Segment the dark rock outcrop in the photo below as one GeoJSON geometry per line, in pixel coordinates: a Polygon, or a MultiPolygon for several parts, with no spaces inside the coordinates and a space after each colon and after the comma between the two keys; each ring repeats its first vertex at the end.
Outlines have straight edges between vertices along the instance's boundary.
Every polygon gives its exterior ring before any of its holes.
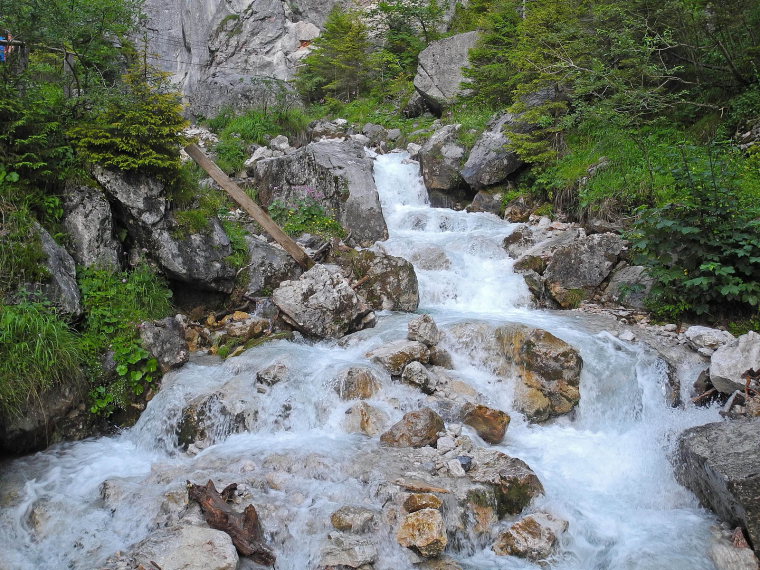
{"type": "Polygon", "coordinates": [[[694,492],[703,504],[713,510],[719,517],[733,526],[740,526],[746,530],[751,544],[756,550],[760,549],[760,473],[757,468],[760,463],[760,448],[757,443],[760,430],[760,419],[720,422],[696,427],[685,431],[679,438],[676,462],[676,474],[679,481],[694,492]]]}

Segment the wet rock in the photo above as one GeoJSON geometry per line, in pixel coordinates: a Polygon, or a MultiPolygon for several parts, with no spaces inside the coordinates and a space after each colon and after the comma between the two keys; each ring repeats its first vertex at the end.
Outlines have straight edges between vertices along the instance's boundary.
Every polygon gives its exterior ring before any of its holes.
{"type": "Polygon", "coordinates": [[[397,533],[397,539],[400,545],[411,549],[423,557],[435,557],[440,555],[448,543],[443,518],[439,510],[430,508],[426,508],[409,514],[405,516],[397,533]]]}
{"type": "Polygon", "coordinates": [[[715,350],[733,341],[736,337],[727,331],[701,326],[690,326],[683,332],[688,341],[690,346],[696,350],[703,348],[707,348],[715,350]]]}
{"type": "Polygon", "coordinates": [[[342,400],[369,399],[379,392],[382,386],[382,382],[377,378],[373,371],[368,368],[358,367],[352,367],[339,373],[334,382],[336,391],[342,400]]]}
{"type": "Polygon", "coordinates": [[[742,534],[741,528],[732,533],[727,530],[714,527],[712,530],[714,540],[711,545],[709,554],[711,559],[715,565],[716,570],[760,570],[760,562],[748,545],[743,536],[737,538],[737,533],[742,534]]]}
{"type": "Polygon", "coordinates": [[[517,366],[520,382],[516,388],[515,398],[518,408],[532,421],[543,421],[551,417],[568,413],[577,405],[580,399],[579,389],[582,360],[577,350],[565,342],[544,330],[521,326],[507,326],[497,330],[496,335],[504,353],[510,356],[510,360],[517,366]]]}
{"type": "Polygon", "coordinates": [[[484,441],[493,444],[497,444],[503,441],[506,431],[511,419],[509,415],[505,412],[482,405],[467,404],[462,411],[462,422],[472,427],[484,441]]]}
{"type": "Polygon", "coordinates": [[[450,269],[451,262],[443,248],[433,245],[414,250],[410,257],[410,261],[417,267],[422,270],[433,270],[437,271],[450,269]]]}
{"type": "Polygon", "coordinates": [[[372,361],[380,364],[386,368],[392,376],[398,376],[402,374],[403,370],[410,362],[415,361],[426,363],[429,361],[430,353],[429,349],[423,344],[417,341],[404,341],[402,340],[389,343],[369,352],[366,356],[372,361]]]}
{"type": "Polygon", "coordinates": [[[273,293],[272,300],[281,311],[285,320],[299,330],[307,334],[324,338],[338,338],[353,330],[363,329],[361,319],[368,315],[369,311],[363,304],[337,268],[333,266],[315,265],[297,280],[284,282],[273,293]]]}
{"type": "Polygon", "coordinates": [[[122,254],[121,244],[114,238],[113,218],[110,206],[103,192],[95,187],[83,186],[68,186],[63,196],[64,216],[61,222],[70,239],[70,251],[77,264],[87,267],[95,266],[106,267],[114,271],[121,270],[122,254]]]}
{"type": "Polygon", "coordinates": [[[33,284],[28,288],[34,293],[39,293],[62,311],[74,317],[82,315],[81,298],[76,279],[76,269],[74,260],[64,248],[58,245],[49,233],[36,222],[34,222],[35,230],[40,237],[41,247],[46,259],[42,263],[48,271],[48,277],[42,284],[33,284]]]}
{"type": "Polygon", "coordinates": [[[211,394],[199,396],[191,401],[183,408],[181,417],[175,429],[178,446],[184,451],[201,449],[220,441],[232,434],[250,430],[253,426],[257,417],[256,394],[249,382],[238,379],[227,383],[218,391],[211,394]]]}
{"type": "Polygon", "coordinates": [[[403,505],[404,509],[409,513],[416,512],[423,509],[440,509],[443,503],[442,499],[431,493],[412,493],[404,500],[403,505]]]}
{"type": "Polygon", "coordinates": [[[419,302],[418,280],[412,264],[403,258],[369,250],[351,251],[335,252],[330,259],[340,265],[353,280],[356,293],[364,302],[374,310],[413,311],[417,309],[419,302]]]}
{"type": "Polygon", "coordinates": [[[151,322],[144,322],[138,327],[141,340],[144,347],[157,359],[161,369],[164,373],[187,362],[189,358],[189,348],[185,336],[185,327],[181,320],[174,317],[168,317],[164,319],[151,322]]]}
{"type": "Polygon", "coordinates": [[[719,347],[712,356],[709,371],[712,384],[719,391],[726,394],[730,394],[737,390],[744,390],[745,381],[741,379],[743,374],[751,368],[760,369],[760,335],[753,330],[719,347]]]}
{"type": "Polygon", "coordinates": [[[621,254],[626,250],[626,243],[619,235],[611,233],[595,234],[579,239],[568,245],[558,248],[547,265],[543,275],[547,289],[554,300],[563,308],[574,308],[583,300],[591,297],[608,276],[620,259],[621,254]]]}
{"type": "Polygon", "coordinates": [[[568,523],[547,513],[536,513],[523,518],[513,525],[506,531],[501,533],[493,546],[493,550],[497,555],[506,556],[516,556],[536,562],[543,561],[550,557],[554,550],[559,536],[568,528],[568,523]]]}
{"type": "Polygon", "coordinates": [[[433,366],[450,370],[454,368],[451,354],[446,350],[438,346],[430,347],[430,354],[429,363],[433,366]]]}
{"type": "Polygon", "coordinates": [[[515,389],[515,405],[530,421],[539,422],[571,412],[581,399],[579,389],[582,360],[576,349],[546,331],[520,324],[511,324],[496,328],[484,323],[459,323],[447,330],[448,337],[461,350],[499,376],[518,379],[515,389]]]}
{"type": "Polygon", "coordinates": [[[543,486],[536,475],[527,464],[520,460],[497,451],[492,451],[488,454],[480,457],[468,474],[472,481],[493,485],[496,492],[497,508],[497,515],[501,518],[509,514],[513,515],[519,513],[536,497],[544,493],[543,486]]]}
{"type": "Polygon", "coordinates": [[[382,434],[380,440],[385,445],[393,447],[421,447],[435,444],[438,438],[438,433],[445,430],[444,421],[438,414],[429,408],[422,409],[405,414],[402,419],[391,427],[388,431],[382,434]]]}
{"type": "Polygon", "coordinates": [[[453,103],[456,97],[463,92],[461,85],[463,81],[462,69],[468,65],[469,57],[469,51],[475,44],[479,36],[478,32],[474,31],[456,35],[440,40],[432,42],[419,54],[417,73],[414,79],[414,86],[430,108],[439,115],[442,111],[453,103]]]}
{"type": "Polygon", "coordinates": [[[343,506],[331,515],[331,523],[336,530],[355,533],[362,533],[367,531],[375,520],[376,513],[373,511],[364,507],[356,506],[343,506]]]}
{"type": "Polygon", "coordinates": [[[322,550],[320,569],[326,570],[331,569],[361,568],[365,565],[372,564],[376,559],[378,554],[377,549],[369,540],[349,534],[337,533],[331,533],[328,537],[328,543],[322,550]]]}
{"type": "Polygon", "coordinates": [[[387,239],[387,230],[373,176],[373,161],[366,154],[362,145],[354,141],[323,140],[311,143],[283,157],[258,161],[252,174],[259,189],[259,197],[263,206],[269,206],[275,199],[287,203],[294,203],[307,197],[317,200],[329,215],[338,220],[346,229],[350,230],[353,243],[370,246],[377,240],[387,239]]]}
{"type": "Polygon", "coordinates": [[[435,322],[431,316],[427,314],[423,314],[410,320],[408,324],[408,332],[407,339],[413,341],[418,341],[423,343],[429,347],[438,344],[441,339],[441,335],[435,322]]]}
{"type": "Polygon", "coordinates": [[[415,565],[415,569],[420,570],[463,570],[461,565],[453,559],[446,557],[434,558],[436,559],[427,560],[419,564],[415,565]]]}
{"type": "Polygon", "coordinates": [[[297,279],[303,271],[291,256],[281,248],[257,236],[246,236],[249,253],[248,282],[246,286],[246,295],[252,297],[268,294],[280,285],[281,281],[297,279]]]}
{"type": "Polygon", "coordinates": [[[378,408],[370,405],[363,401],[352,406],[347,410],[343,425],[344,429],[349,433],[360,433],[372,437],[376,436],[383,432],[389,421],[387,414],[378,408]]]}
{"type": "Polygon", "coordinates": [[[760,474],[757,467],[760,461],[760,448],[757,444],[757,435],[760,429],[760,418],[746,420],[738,420],[707,424],[686,430],[679,438],[676,465],[676,476],[680,482],[695,493],[702,503],[733,527],[740,526],[746,530],[751,545],[757,549],[760,544],[760,474]]]}
{"type": "Polygon", "coordinates": [[[464,160],[465,150],[458,141],[457,136],[461,126],[457,124],[452,124],[440,128],[426,141],[419,153],[420,166],[425,185],[429,190],[450,191],[458,189],[463,186],[464,182],[459,172],[464,160]]]}
{"type": "Polygon", "coordinates": [[[157,566],[163,570],[236,570],[239,560],[237,552],[229,535],[221,531],[199,526],[182,526],[154,531],[144,540],[131,547],[129,553],[114,555],[106,564],[103,570],[131,570],[137,568],[153,568],[157,566]]]}
{"type": "Polygon", "coordinates": [[[257,372],[256,377],[257,382],[268,386],[272,386],[288,378],[289,370],[285,363],[277,362],[257,372]]]}
{"type": "Polygon", "coordinates": [[[437,382],[436,377],[428,372],[424,365],[416,361],[413,361],[405,366],[401,376],[401,380],[406,383],[414,385],[427,394],[431,394],[435,392],[437,382]]]}

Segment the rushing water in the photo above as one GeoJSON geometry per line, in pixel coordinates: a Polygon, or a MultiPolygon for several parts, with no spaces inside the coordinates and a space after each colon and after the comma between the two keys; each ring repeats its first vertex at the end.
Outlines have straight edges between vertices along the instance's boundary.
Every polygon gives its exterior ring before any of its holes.
{"type": "MultiPolygon", "coordinates": [[[[364,354],[387,340],[403,338],[410,315],[385,314],[374,330],[361,332],[350,344],[275,341],[222,363],[213,358],[202,358],[165,377],[163,387],[134,428],[118,436],[66,444],[5,464],[0,472],[0,570],[87,569],[97,567],[112,553],[144,538],[157,526],[174,524],[183,511],[186,481],[247,482],[282,570],[314,568],[329,527],[329,514],[344,504],[373,504],[368,489],[378,482],[354,477],[356,454],[377,448],[377,440],[344,433],[342,422],[351,403],[339,400],[330,382],[340,370],[353,365],[371,366],[364,354]],[[226,437],[229,420],[210,435],[214,444],[194,456],[177,449],[176,425],[187,402],[224,387],[248,417],[250,431],[226,437]],[[288,378],[259,395],[253,385],[256,371],[278,361],[288,365],[288,378]]],[[[580,406],[574,417],[539,426],[527,424],[516,413],[500,450],[524,460],[536,471],[547,492],[532,507],[550,511],[570,522],[551,568],[585,570],[683,570],[714,569],[707,553],[713,520],[675,480],[667,457],[680,430],[718,418],[715,410],[673,410],[664,403],[662,364],[648,352],[603,333],[588,332],[582,319],[528,309],[529,292],[500,245],[513,226],[492,215],[429,208],[416,164],[397,152],[376,159],[375,175],[391,237],[377,247],[414,261],[420,283],[421,311],[432,314],[441,328],[469,319],[492,323],[521,322],[545,328],[579,349],[584,361],[580,406]]],[[[511,410],[510,389],[451,347],[457,376],[480,391],[497,407],[511,410]]],[[[394,420],[423,404],[426,397],[410,387],[388,381],[371,403],[394,420]]],[[[540,568],[517,558],[495,556],[489,548],[474,544],[450,555],[468,569],[540,568]]],[[[380,537],[377,570],[412,567],[390,533],[380,537]]]]}

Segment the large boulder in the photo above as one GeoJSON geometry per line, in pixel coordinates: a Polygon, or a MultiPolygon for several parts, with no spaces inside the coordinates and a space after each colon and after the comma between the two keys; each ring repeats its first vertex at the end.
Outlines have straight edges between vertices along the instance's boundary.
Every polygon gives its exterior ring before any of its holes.
{"type": "Polygon", "coordinates": [[[280,310],[284,320],[305,334],[322,338],[339,338],[350,332],[361,329],[374,320],[370,318],[371,310],[363,304],[336,266],[315,265],[297,280],[283,282],[273,293],[272,300],[280,310]]]}
{"type": "Polygon", "coordinates": [[[215,215],[210,218],[206,228],[199,232],[193,232],[184,227],[168,208],[165,187],[157,179],[138,174],[112,171],[95,167],[93,174],[109,198],[115,216],[127,230],[136,245],[146,251],[149,256],[153,257],[163,272],[171,279],[187,284],[193,288],[228,293],[232,290],[236,272],[227,259],[233,252],[229,239],[215,215]]]}
{"type": "Polygon", "coordinates": [[[709,371],[712,384],[719,391],[730,395],[736,390],[743,390],[745,385],[742,375],[751,368],[756,370],[760,369],[760,334],[751,331],[741,336],[717,349],[711,358],[709,371]]]}
{"type": "Polygon", "coordinates": [[[467,425],[473,428],[484,441],[493,444],[497,444],[502,442],[511,419],[507,413],[484,405],[467,404],[462,411],[462,422],[467,425]]]}
{"type": "Polygon", "coordinates": [[[549,295],[563,308],[575,308],[581,301],[594,295],[621,259],[621,255],[626,249],[626,243],[619,235],[612,233],[585,236],[565,246],[560,247],[554,252],[543,273],[545,287],[549,295]]]}
{"type": "Polygon", "coordinates": [[[760,472],[758,468],[760,461],[760,447],[757,442],[760,431],[760,419],[713,423],[688,429],[679,437],[676,472],[679,481],[696,494],[700,501],[733,527],[740,526],[745,529],[751,544],[756,550],[760,548],[760,472]]]}
{"type": "Polygon", "coordinates": [[[48,273],[47,279],[42,284],[33,284],[32,289],[37,290],[63,312],[75,317],[82,315],[81,297],[76,280],[76,268],[74,260],[64,248],[57,244],[50,234],[41,226],[35,222],[35,229],[40,238],[42,251],[45,255],[44,265],[48,273]]]}
{"type": "Polygon", "coordinates": [[[458,323],[446,331],[451,343],[497,375],[515,380],[515,405],[530,421],[539,422],[571,412],[580,401],[580,377],[583,363],[578,351],[568,344],[545,330],[515,323],[496,328],[488,324],[476,322],[472,323],[458,323]]]}
{"type": "Polygon", "coordinates": [[[416,310],[419,304],[418,280],[413,265],[403,258],[389,255],[383,252],[364,249],[360,251],[350,249],[346,251],[334,251],[331,258],[334,262],[344,268],[345,273],[352,278],[357,295],[374,310],[386,310],[411,312],[416,310]]]}
{"type": "Polygon", "coordinates": [[[302,274],[302,269],[298,264],[284,249],[257,236],[246,236],[250,258],[246,291],[246,295],[251,297],[268,295],[284,281],[296,279],[302,274]]]}
{"type": "Polygon", "coordinates": [[[414,79],[414,86],[430,108],[439,116],[442,111],[453,103],[458,95],[462,94],[463,70],[469,63],[469,50],[476,45],[480,32],[474,31],[456,35],[440,40],[432,42],[419,54],[417,73],[414,79]]]}
{"type": "Polygon", "coordinates": [[[64,213],[62,224],[70,239],[70,251],[77,264],[87,267],[95,266],[104,267],[117,271],[122,267],[122,246],[114,237],[113,217],[110,206],[104,194],[100,189],[84,185],[67,187],[63,197],[64,213]]]}
{"type": "Polygon", "coordinates": [[[363,245],[372,245],[375,241],[387,239],[388,234],[373,176],[373,161],[366,154],[362,145],[352,140],[321,140],[309,144],[283,157],[260,160],[256,162],[249,174],[253,177],[259,190],[259,198],[264,206],[268,206],[276,200],[291,204],[309,198],[317,200],[325,210],[351,232],[351,241],[363,245]]]}
{"type": "Polygon", "coordinates": [[[515,124],[515,115],[507,113],[493,119],[474,145],[461,171],[461,176],[470,187],[477,189],[503,182],[511,174],[517,171],[524,163],[517,153],[507,147],[511,141],[505,130],[515,124]]]}
{"type": "Polygon", "coordinates": [[[419,152],[420,169],[427,189],[448,192],[460,189],[465,184],[459,172],[465,159],[465,148],[458,142],[457,135],[461,127],[459,124],[451,124],[438,129],[425,143],[419,152]]]}

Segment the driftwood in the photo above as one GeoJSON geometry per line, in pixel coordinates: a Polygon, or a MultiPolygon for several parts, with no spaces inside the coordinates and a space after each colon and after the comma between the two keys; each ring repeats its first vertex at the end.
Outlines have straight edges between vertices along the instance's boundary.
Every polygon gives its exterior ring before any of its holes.
{"type": "Polygon", "coordinates": [[[210,479],[206,485],[198,485],[187,482],[189,499],[196,501],[200,505],[206,520],[210,527],[225,532],[230,536],[235,547],[241,555],[249,556],[258,563],[271,566],[275,563],[276,558],[273,552],[264,544],[262,531],[258,515],[254,506],[250,503],[242,513],[236,512],[228,505],[237,487],[236,483],[228,485],[220,494],[210,479]]]}

